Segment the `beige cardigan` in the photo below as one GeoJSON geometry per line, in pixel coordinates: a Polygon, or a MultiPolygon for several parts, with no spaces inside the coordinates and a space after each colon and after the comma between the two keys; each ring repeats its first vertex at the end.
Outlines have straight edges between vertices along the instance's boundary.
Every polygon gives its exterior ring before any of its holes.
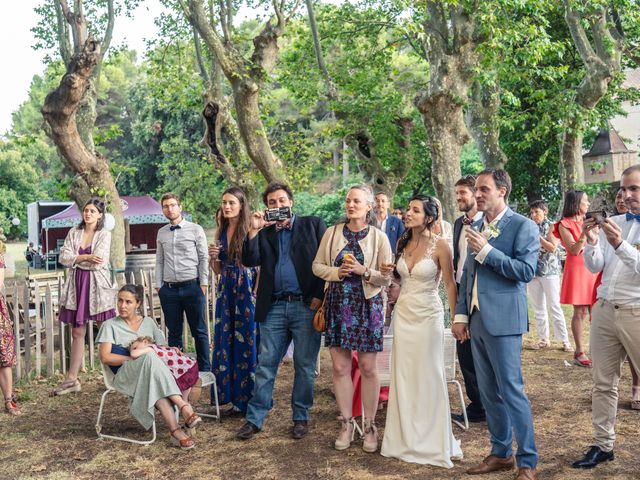
{"type": "Polygon", "coordinates": [[[77,304],[75,278],[75,268],[91,271],[90,292],[90,315],[95,315],[115,308],[115,291],[112,287],[111,277],[109,269],[109,261],[111,238],[111,233],[103,228],[95,232],[92,242],[91,249],[92,254],[100,256],[103,260],[102,264],[98,265],[88,262],[74,263],[81,245],[83,230],[75,227],[70,230],[60,251],[59,262],[69,268],[66,280],[62,288],[60,299],[60,305],[70,310],[77,310],[77,304]]]}
{"type": "MultiPolygon", "coordinates": [[[[380,268],[381,263],[391,263],[393,259],[390,244],[387,235],[377,228],[370,226],[369,233],[359,244],[364,256],[364,265],[370,269],[370,277],[368,281],[362,280],[365,298],[371,298],[381,291],[381,287],[390,285],[392,278],[381,275],[380,268]]],[[[312,266],[314,274],[328,282],[341,282],[338,273],[339,268],[334,266],[335,259],[340,252],[348,243],[342,232],[345,224],[341,223],[326,230],[322,239],[312,266]],[[335,228],[335,233],[332,246],[330,243],[335,228]]]]}

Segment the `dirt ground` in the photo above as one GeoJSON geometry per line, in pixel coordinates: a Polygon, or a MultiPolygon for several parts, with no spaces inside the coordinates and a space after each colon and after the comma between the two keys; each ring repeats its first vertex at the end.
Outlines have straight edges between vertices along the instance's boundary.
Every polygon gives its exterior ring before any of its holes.
{"type": "MultiPolygon", "coordinates": [[[[338,428],[331,387],[330,358],[323,348],[321,374],[318,379],[310,434],[299,442],[290,439],[290,389],[293,371],[290,363],[281,368],[276,386],[275,405],[262,432],[248,442],[236,441],[234,434],[244,421],[240,418],[225,419],[221,424],[207,419],[198,430],[196,449],[184,452],[170,446],[168,432],[162,420],[158,420],[158,441],[149,447],[141,447],[119,442],[97,440],[94,426],[103,385],[98,371],[82,375],[83,389],[81,393],[55,398],[46,396],[53,382],[33,382],[18,389],[23,416],[15,419],[0,413],[0,479],[87,479],[91,478],[134,479],[440,479],[468,478],[464,471],[489,453],[489,442],[485,424],[473,424],[467,432],[454,425],[454,433],[461,440],[465,458],[449,470],[411,464],[363,452],[358,441],[348,451],[338,452],[331,447],[338,428]]],[[[556,349],[537,351],[524,349],[523,360],[527,391],[533,407],[537,443],[540,453],[540,479],[640,479],[640,459],[637,453],[640,440],[640,413],[630,410],[630,376],[627,367],[623,373],[617,427],[616,460],[591,471],[577,471],[568,467],[591,443],[590,404],[591,379],[589,370],[563,364],[571,356],[556,349]]],[[[114,395],[109,399],[103,431],[143,436],[140,427],[128,416],[126,399],[114,395]]],[[[482,477],[488,479],[512,479],[515,474],[504,473],[482,477]]],[[[383,428],[385,411],[378,414],[378,422],[383,428]]],[[[453,399],[453,411],[460,409],[453,399]]],[[[534,340],[526,338],[525,345],[534,340]]]]}

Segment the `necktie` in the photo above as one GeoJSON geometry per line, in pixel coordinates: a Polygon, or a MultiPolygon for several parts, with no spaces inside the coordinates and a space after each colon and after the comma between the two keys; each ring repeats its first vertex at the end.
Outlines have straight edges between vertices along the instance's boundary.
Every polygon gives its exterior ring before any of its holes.
{"type": "Polygon", "coordinates": [[[278,232],[284,229],[291,231],[292,229],[292,225],[290,221],[285,222],[287,223],[276,223],[275,226],[276,228],[276,232],[278,232]]]}
{"type": "Polygon", "coordinates": [[[636,221],[640,222],[640,214],[633,214],[629,212],[627,212],[626,215],[626,220],[631,221],[635,220],[636,221]]]}
{"type": "Polygon", "coordinates": [[[467,225],[467,226],[472,224],[473,223],[473,219],[468,217],[465,215],[464,217],[463,215],[462,221],[463,225],[467,225]]]}
{"type": "Polygon", "coordinates": [[[175,231],[177,229],[181,229],[181,226],[179,225],[174,225],[170,226],[170,231],[175,231]]]}

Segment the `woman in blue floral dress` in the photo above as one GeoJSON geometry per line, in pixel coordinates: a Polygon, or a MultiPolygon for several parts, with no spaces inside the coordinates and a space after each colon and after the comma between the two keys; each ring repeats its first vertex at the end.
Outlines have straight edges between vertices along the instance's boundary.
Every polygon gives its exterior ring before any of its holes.
{"type": "Polygon", "coordinates": [[[245,413],[254,385],[259,337],[258,324],[254,321],[255,303],[255,291],[257,272],[256,268],[246,268],[241,265],[242,245],[248,230],[250,213],[246,198],[243,191],[235,186],[224,191],[222,198],[222,215],[216,236],[217,242],[209,247],[210,261],[214,272],[221,276],[217,285],[216,313],[213,340],[212,371],[216,377],[219,400],[221,404],[232,404],[221,414],[245,413]]]}
{"type": "Polygon", "coordinates": [[[364,405],[365,433],[362,450],[374,453],[377,449],[377,432],[374,421],[380,387],[376,369],[376,353],[382,351],[383,343],[384,309],[381,289],[391,283],[391,273],[393,269],[391,248],[386,234],[368,223],[374,197],[370,187],[363,185],[350,188],[345,202],[347,221],[336,225],[325,232],[313,264],[314,274],[328,282],[325,298],[325,314],[327,325],[325,336],[325,346],[329,347],[333,364],[333,380],[336,399],[340,411],[341,431],[333,446],[342,451],[350,446],[353,434],[352,402],[354,390],[351,377],[352,351],[358,352],[358,361],[362,378],[361,396],[364,405]]]}

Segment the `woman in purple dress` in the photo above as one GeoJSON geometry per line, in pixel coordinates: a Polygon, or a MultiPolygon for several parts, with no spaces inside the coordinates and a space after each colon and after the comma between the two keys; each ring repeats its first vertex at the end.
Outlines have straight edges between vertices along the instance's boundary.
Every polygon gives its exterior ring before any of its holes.
{"type": "Polygon", "coordinates": [[[104,223],[105,205],[101,199],[92,198],[84,205],[82,213],[83,220],[79,225],[70,230],[60,251],[60,263],[69,268],[67,278],[60,294],[60,321],[72,327],[72,338],[69,370],[66,379],[50,393],[54,396],[81,391],[81,386],[78,376],[84,354],[84,343],[87,325],[89,321],[101,322],[116,316],[115,307],[115,297],[109,269],[109,257],[111,238],[111,233],[103,228],[104,223]]]}

